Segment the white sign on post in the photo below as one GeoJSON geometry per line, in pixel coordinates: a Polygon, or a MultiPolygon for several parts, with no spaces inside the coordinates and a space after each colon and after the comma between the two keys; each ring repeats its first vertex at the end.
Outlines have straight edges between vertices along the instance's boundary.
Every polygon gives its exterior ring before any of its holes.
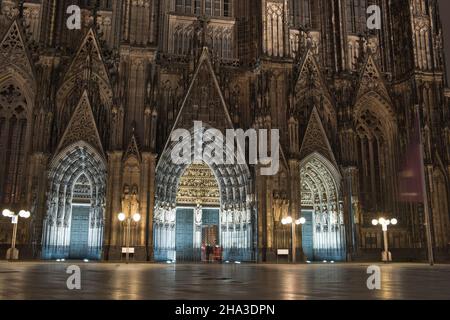
{"type": "Polygon", "coordinates": [[[122,249],[122,253],[127,253],[128,250],[128,253],[133,254],[135,253],[135,248],[129,248],[123,247],[122,249]]]}
{"type": "Polygon", "coordinates": [[[289,249],[278,249],[277,252],[278,255],[289,255],[289,249]]]}

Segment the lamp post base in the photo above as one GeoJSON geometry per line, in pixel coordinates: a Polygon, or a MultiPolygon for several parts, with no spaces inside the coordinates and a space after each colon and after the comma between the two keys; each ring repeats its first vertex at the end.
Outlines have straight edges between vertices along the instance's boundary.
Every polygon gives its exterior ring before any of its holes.
{"type": "Polygon", "coordinates": [[[10,248],[7,250],[6,259],[9,260],[18,260],[19,258],[19,250],[16,248],[10,248]]]}
{"type": "Polygon", "coordinates": [[[383,251],[381,257],[382,255],[382,261],[385,262],[390,262],[392,261],[392,257],[391,252],[383,251]]]}

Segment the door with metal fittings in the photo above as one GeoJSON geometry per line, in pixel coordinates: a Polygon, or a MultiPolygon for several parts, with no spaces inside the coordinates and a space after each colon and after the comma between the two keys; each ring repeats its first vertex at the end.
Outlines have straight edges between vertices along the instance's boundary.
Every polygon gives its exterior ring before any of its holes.
{"type": "Polygon", "coordinates": [[[194,210],[192,209],[178,208],[176,212],[176,233],[175,237],[176,243],[176,259],[178,262],[199,260],[193,246],[194,236],[194,210]]]}
{"type": "Polygon", "coordinates": [[[83,259],[87,258],[88,254],[89,223],[90,207],[86,206],[81,206],[73,205],[72,210],[72,217],[70,237],[69,259],[83,259]]]}
{"type": "Polygon", "coordinates": [[[306,259],[311,261],[314,260],[314,254],[313,247],[314,249],[313,236],[313,215],[312,211],[302,211],[302,217],[304,217],[306,221],[302,226],[302,246],[304,254],[306,259]]]}

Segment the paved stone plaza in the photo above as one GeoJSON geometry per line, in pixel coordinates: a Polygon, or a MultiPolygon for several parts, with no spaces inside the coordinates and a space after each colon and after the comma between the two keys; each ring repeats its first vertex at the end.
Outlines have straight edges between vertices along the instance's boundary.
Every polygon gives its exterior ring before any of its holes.
{"type": "Polygon", "coordinates": [[[382,290],[368,291],[366,283],[369,276],[366,272],[369,264],[324,264],[302,265],[267,265],[245,264],[202,265],[128,264],[70,262],[66,263],[48,262],[28,262],[12,263],[4,261],[0,263],[0,300],[9,299],[237,299],[275,299],[279,300],[304,299],[450,299],[450,265],[438,265],[433,267],[423,264],[399,264],[381,265],[382,290]],[[66,281],[70,275],[66,273],[67,267],[75,263],[81,267],[81,290],[67,290],[66,281]]]}

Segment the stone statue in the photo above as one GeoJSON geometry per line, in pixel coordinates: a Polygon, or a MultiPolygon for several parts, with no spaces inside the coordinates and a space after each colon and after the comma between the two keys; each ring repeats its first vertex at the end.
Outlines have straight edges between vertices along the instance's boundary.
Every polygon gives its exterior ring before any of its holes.
{"type": "Polygon", "coordinates": [[[132,190],[130,198],[130,215],[134,215],[135,213],[139,213],[139,202],[138,189],[136,185],[135,184],[132,188],[132,190]]]}
{"type": "Polygon", "coordinates": [[[124,187],[122,199],[122,212],[126,214],[129,212],[130,206],[130,189],[128,185],[125,185],[124,187]]]}

